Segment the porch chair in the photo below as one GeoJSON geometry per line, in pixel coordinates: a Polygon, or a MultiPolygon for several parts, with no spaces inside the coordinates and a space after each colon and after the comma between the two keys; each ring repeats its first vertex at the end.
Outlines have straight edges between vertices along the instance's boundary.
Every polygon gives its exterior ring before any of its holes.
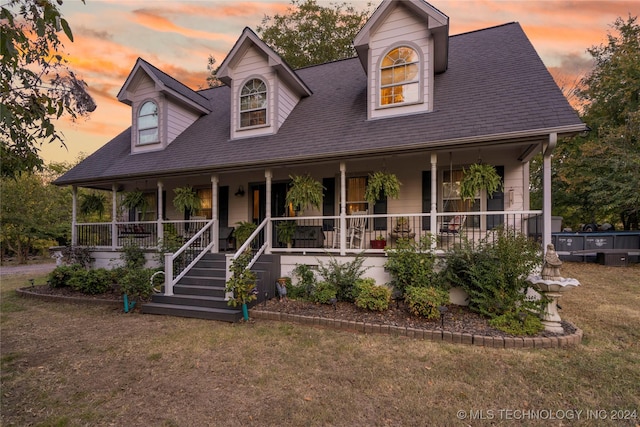
{"type": "Polygon", "coordinates": [[[357,240],[358,248],[363,249],[364,247],[364,243],[366,219],[365,217],[359,215],[366,215],[368,211],[356,211],[352,213],[353,217],[349,219],[348,233],[349,241],[349,248],[354,248],[357,240]]]}
{"type": "Polygon", "coordinates": [[[451,234],[460,234],[463,226],[466,220],[466,215],[456,215],[448,222],[443,222],[443,226],[440,230],[440,233],[451,234]]]}

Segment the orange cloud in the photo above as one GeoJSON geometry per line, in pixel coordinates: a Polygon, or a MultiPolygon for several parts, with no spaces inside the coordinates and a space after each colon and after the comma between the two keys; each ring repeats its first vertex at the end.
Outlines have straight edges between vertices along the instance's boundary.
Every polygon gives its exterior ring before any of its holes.
{"type": "Polygon", "coordinates": [[[140,9],[133,11],[133,21],[139,25],[146,27],[155,31],[176,33],[189,38],[212,40],[221,40],[231,44],[236,40],[236,36],[227,35],[227,34],[204,31],[198,30],[194,30],[176,25],[168,19],[161,16],[155,12],[149,9],[140,9]]]}

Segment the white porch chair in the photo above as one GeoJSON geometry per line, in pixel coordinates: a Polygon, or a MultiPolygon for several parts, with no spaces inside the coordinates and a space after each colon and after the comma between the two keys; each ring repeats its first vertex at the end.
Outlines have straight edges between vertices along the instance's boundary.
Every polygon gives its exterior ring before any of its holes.
{"type": "MultiPolygon", "coordinates": [[[[354,243],[357,243],[359,248],[364,249],[364,238],[366,219],[365,217],[347,217],[347,248],[355,248],[354,243]]],[[[334,235],[332,249],[339,248],[340,244],[341,229],[338,227],[334,227],[334,235]]],[[[350,215],[366,215],[368,211],[355,211],[350,215]]]]}

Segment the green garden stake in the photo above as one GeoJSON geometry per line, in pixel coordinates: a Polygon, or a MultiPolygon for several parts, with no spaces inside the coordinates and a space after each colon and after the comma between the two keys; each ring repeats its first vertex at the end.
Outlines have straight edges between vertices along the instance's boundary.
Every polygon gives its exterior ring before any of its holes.
{"type": "Polygon", "coordinates": [[[247,305],[248,304],[244,303],[242,305],[242,311],[245,322],[249,320],[249,317],[247,305]]]}
{"type": "Polygon", "coordinates": [[[134,308],[136,303],[135,301],[131,301],[131,303],[129,303],[129,300],[127,294],[123,294],[124,312],[127,313],[134,308]]]}

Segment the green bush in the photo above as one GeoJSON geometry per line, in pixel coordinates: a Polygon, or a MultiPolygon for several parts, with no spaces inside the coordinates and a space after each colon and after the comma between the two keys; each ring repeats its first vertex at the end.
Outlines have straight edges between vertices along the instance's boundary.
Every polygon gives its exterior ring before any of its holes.
{"type": "Polygon", "coordinates": [[[375,279],[371,278],[359,278],[361,279],[357,279],[354,286],[353,291],[354,301],[358,297],[360,293],[362,288],[368,286],[372,286],[376,285],[375,279]]]}
{"type": "Polygon", "coordinates": [[[290,287],[287,288],[288,298],[295,298],[310,299],[316,284],[315,274],[309,265],[303,264],[296,264],[296,266],[292,272],[292,275],[297,278],[297,282],[295,286],[290,287]]]}
{"type": "Polygon", "coordinates": [[[110,272],[103,268],[95,269],[88,270],[80,269],[74,272],[74,273],[70,278],[68,283],[71,288],[79,292],[93,295],[98,294],[102,294],[110,290],[113,284],[112,276],[110,272]]]}
{"type": "Polygon", "coordinates": [[[449,292],[441,288],[431,287],[411,286],[405,289],[405,300],[412,314],[430,319],[437,319],[441,316],[438,307],[446,305],[449,303],[449,292]]]}
{"type": "Polygon", "coordinates": [[[236,306],[249,303],[257,299],[256,293],[254,292],[256,285],[257,278],[255,273],[247,268],[252,257],[252,252],[245,252],[232,261],[230,270],[232,274],[230,279],[226,282],[226,292],[234,292],[234,297],[228,301],[228,305],[232,306],[236,306]]]}
{"type": "Polygon", "coordinates": [[[522,234],[510,229],[498,228],[492,241],[481,241],[475,250],[468,243],[464,243],[461,248],[450,251],[447,255],[446,267],[443,272],[445,279],[452,285],[462,287],[467,293],[469,297],[469,309],[491,318],[510,312],[514,312],[521,307],[529,307],[536,309],[541,303],[526,301],[526,291],[528,284],[525,279],[542,260],[539,245],[522,234]]]}
{"type": "Polygon", "coordinates": [[[47,281],[50,287],[55,288],[59,288],[66,287],[70,286],[69,281],[77,271],[84,270],[80,264],[73,264],[71,265],[62,265],[57,267],[50,273],[49,273],[47,281]]]}
{"type": "Polygon", "coordinates": [[[436,257],[430,246],[431,242],[430,237],[424,237],[418,242],[407,239],[399,239],[395,248],[391,248],[385,249],[388,257],[384,267],[390,272],[392,278],[391,283],[395,289],[404,294],[406,289],[411,286],[417,286],[421,287],[430,286],[441,286],[441,281],[439,275],[434,269],[436,257]]]}
{"type": "Polygon", "coordinates": [[[339,301],[355,302],[354,288],[357,281],[367,269],[362,267],[365,260],[363,254],[358,254],[353,260],[342,263],[338,262],[336,258],[331,256],[327,265],[319,261],[318,273],[321,278],[335,287],[336,291],[336,296],[339,301]]]}
{"type": "Polygon", "coordinates": [[[506,333],[513,335],[536,335],[544,329],[544,326],[538,316],[523,310],[518,312],[508,312],[489,320],[489,325],[506,333]]]}
{"type": "Polygon", "coordinates": [[[123,260],[126,268],[131,269],[143,269],[146,263],[144,251],[141,247],[137,245],[133,242],[130,241],[125,243],[122,249],[121,259],[123,260]]]}
{"type": "Polygon", "coordinates": [[[384,311],[388,309],[391,297],[391,293],[390,289],[384,286],[380,286],[366,282],[358,284],[358,294],[355,300],[356,307],[374,311],[384,311]]]}
{"type": "Polygon", "coordinates": [[[124,275],[120,278],[119,283],[122,293],[127,295],[130,298],[148,298],[153,292],[153,288],[150,279],[152,275],[157,270],[153,269],[125,269],[124,275]]]}
{"type": "Polygon", "coordinates": [[[337,289],[335,285],[331,283],[324,281],[320,281],[316,286],[312,295],[312,301],[323,304],[330,304],[332,299],[337,297],[337,289]]]}

